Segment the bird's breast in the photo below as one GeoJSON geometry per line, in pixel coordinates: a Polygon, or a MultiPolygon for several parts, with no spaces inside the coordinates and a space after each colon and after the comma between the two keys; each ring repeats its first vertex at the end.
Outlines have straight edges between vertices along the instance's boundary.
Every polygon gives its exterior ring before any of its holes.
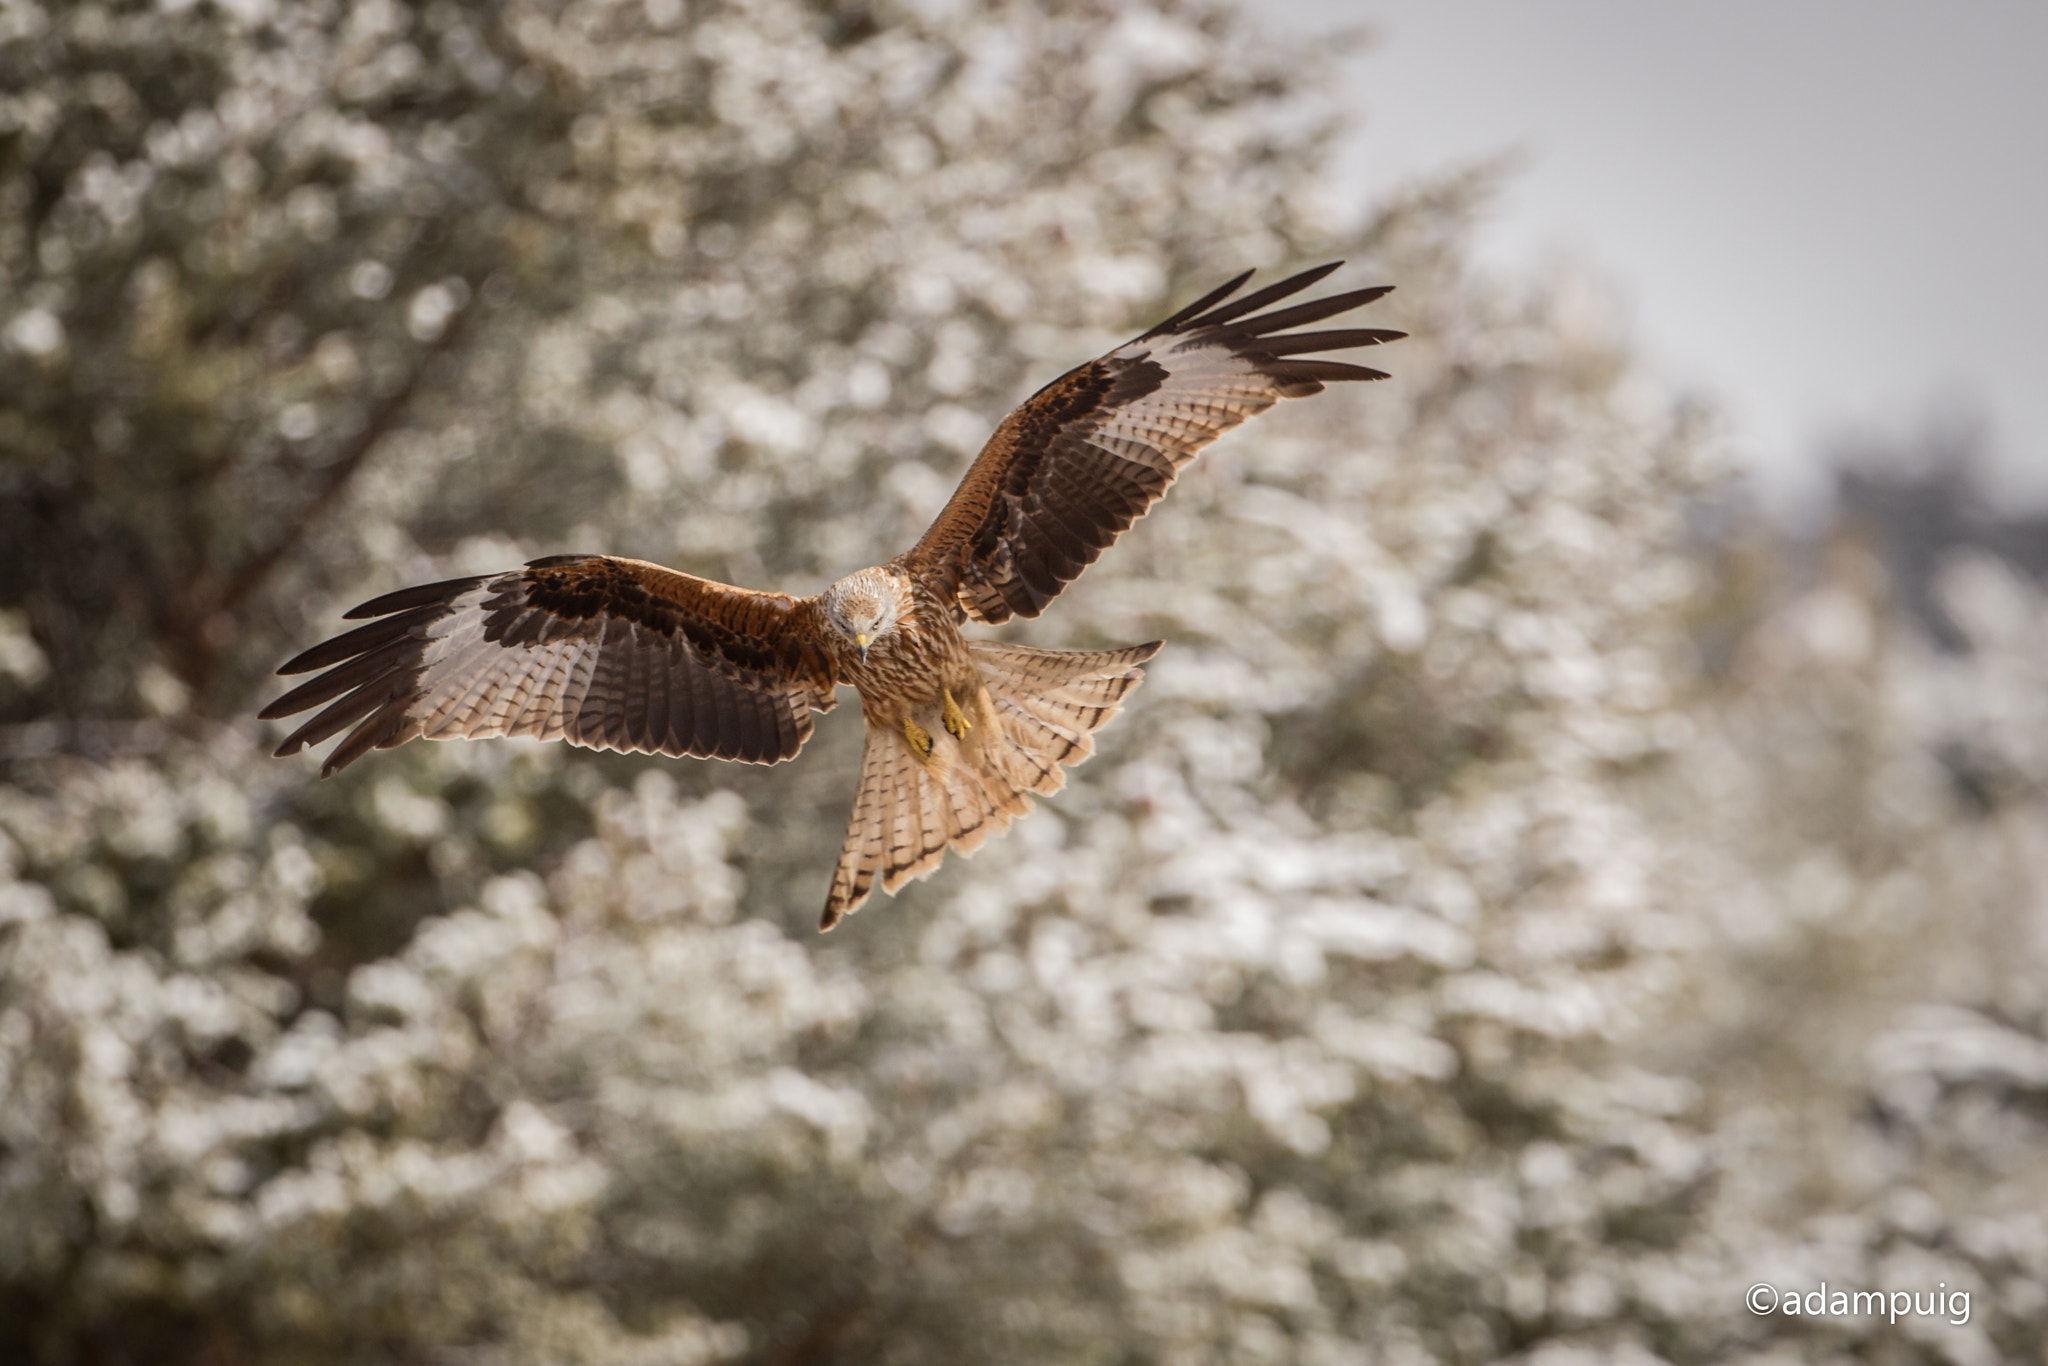
{"type": "Polygon", "coordinates": [[[887,716],[903,710],[935,703],[944,689],[959,686],[974,675],[962,635],[952,621],[918,616],[900,621],[895,629],[871,646],[865,660],[852,659],[845,673],[871,714],[887,716]]]}

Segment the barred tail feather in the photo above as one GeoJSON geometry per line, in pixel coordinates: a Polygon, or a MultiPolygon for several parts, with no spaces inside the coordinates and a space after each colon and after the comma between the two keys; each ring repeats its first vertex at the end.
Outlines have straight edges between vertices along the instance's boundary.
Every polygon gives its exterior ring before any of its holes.
{"type": "Polygon", "coordinates": [[[970,641],[968,650],[984,684],[977,699],[959,699],[973,724],[963,740],[946,733],[938,714],[914,717],[933,738],[932,754],[920,759],[900,731],[869,720],[858,793],[820,927],[827,931],[865,902],[878,882],[890,894],[936,870],[949,847],[965,857],[1032,807],[1032,794],[1051,795],[1065,783],[1064,767],[1079,763],[1093,752],[1093,734],[1115,714],[1121,701],[1143,678],[1138,666],[1158,652],[1159,642],[1113,651],[1058,651],[970,641]]]}
{"type": "Polygon", "coordinates": [[[1030,807],[1027,799],[1005,784],[991,783],[970,756],[970,745],[959,744],[934,721],[932,756],[921,760],[900,732],[871,722],[867,729],[860,786],[820,927],[826,931],[865,902],[878,880],[885,891],[893,894],[909,881],[935,872],[948,848],[968,854],[1030,807]]]}
{"type": "Polygon", "coordinates": [[[997,761],[1015,787],[1047,796],[1057,792],[1065,783],[1063,767],[1079,764],[1093,753],[1093,733],[1114,716],[1122,700],[1143,678],[1138,666],[1158,652],[1159,642],[1110,651],[1060,651],[971,641],[969,650],[994,702],[1010,743],[997,761]]]}

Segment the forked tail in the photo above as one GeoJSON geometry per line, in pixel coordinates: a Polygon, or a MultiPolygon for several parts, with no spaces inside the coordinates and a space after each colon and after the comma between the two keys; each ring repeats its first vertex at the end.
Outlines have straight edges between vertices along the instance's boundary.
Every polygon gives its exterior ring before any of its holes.
{"type": "Polygon", "coordinates": [[[1110,651],[1061,651],[969,641],[968,651],[982,681],[978,697],[956,699],[969,727],[958,739],[947,729],[937,705],[910,718],[930,737],[930,754],[921,757],[903,732],[869,719],[858,794],[820,927],[827,931],[864,902],[878,880],[888,894],[936,870],[949,847],[966,856],[1031,808],[1031,794],[1051,795],[1065,783],[1064,767],[1077,764],[1093,753],[1093,734],[1115,714],[1121,701],[1143,679],[1139,666],[1158,652],[1159,642],[1110,651]]]}

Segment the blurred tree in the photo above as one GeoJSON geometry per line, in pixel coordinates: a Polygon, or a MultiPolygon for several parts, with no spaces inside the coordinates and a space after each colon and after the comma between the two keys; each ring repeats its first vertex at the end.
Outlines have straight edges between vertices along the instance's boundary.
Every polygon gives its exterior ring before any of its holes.
{"type": "Polygon", "coordinates": [[[448,402],[477,290],[559,278],[527,194],[545,181],[566,123],[544,80],[513,81],[489,8],[359,6],[199,6],[174,14],[146,5],[17,6],[0,52],[6,137],[0,153],[0,267],[12,309],[0,382],[6,414],[0,532],[12,546],[0,595],[25,609],[51,661],[46,705],[75,717],[136,714],[138,668],[155,664],[217,715],[247,698],[250,660],[221,682],[219,666],[259,603],[284,558],[308,553],[308,534],[388,437],[448,402]]]}

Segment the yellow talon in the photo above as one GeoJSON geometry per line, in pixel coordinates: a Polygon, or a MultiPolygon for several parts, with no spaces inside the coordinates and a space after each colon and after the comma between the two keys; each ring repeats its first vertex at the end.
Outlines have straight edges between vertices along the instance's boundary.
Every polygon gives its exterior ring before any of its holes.
{"type": "Polygon", "coordinates": [[[906,719],[903,724],[903,734],[920,759],[928,759],[932,751],[934,742],[932,736],[913,720],[906,719]]]}
{"type": "Polygon", "coordinates": [[[949,690],[942,690],[944,707],[944,722],[946,729],[958,739],[964,739],[966,734],[971,728],[971,724],[949,690]]]}

